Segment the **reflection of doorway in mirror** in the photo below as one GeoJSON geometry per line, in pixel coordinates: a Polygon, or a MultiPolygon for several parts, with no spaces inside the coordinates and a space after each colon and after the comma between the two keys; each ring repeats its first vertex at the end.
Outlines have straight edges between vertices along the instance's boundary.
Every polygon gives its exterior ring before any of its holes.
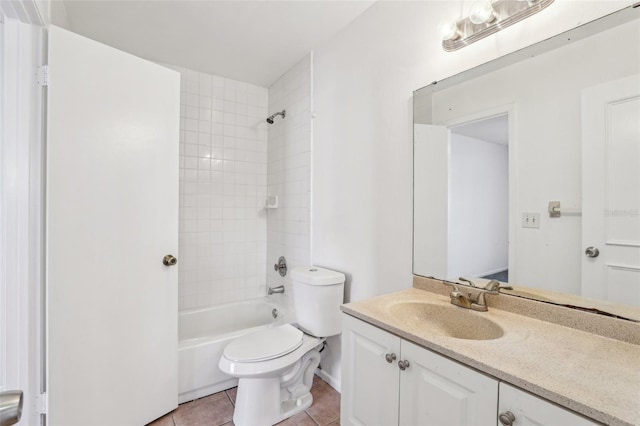
{"type": "Polygon", "coordinates": [[[450,128],[448,238],[447,275],[449,279],[455,280],[459,277],[479,277],[508,282],[509,238],[509,136],[508,115],[501,115],[454,126],[450,128]]]}
{"type": "Polygon", "coordinates": [[[582,160],[583,182],[582,188],[583,208],[582,235],[584,254],[582,264],[582,296],[640,306],[640,73],[631,76],[587,88],[582,91],[582,160]]]}

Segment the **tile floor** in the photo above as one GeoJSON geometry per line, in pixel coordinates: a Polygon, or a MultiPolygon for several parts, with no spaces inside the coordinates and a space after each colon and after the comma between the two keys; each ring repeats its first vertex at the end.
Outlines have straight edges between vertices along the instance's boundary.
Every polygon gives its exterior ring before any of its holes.
{"type": "MultiPolygon", "coordinates": [[[[148,426],[233,426],[232,420],[237,388],[234,388],[182,404],[176,410],[149,424],[148,426]]],[[[339,426],[340,404],[340,394],[318,376],[314,376],[314,381],[311,391],[314,400],[312,406],[303,412],[280,423],[283,426],[339,426]]]]}

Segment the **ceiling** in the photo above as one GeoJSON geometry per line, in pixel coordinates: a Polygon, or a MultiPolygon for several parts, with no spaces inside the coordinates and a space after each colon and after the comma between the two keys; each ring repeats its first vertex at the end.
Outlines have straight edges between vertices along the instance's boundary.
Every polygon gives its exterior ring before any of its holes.
{"type": "Polygon", "coordinates": [[[67,0],[64,2],[70,30],[103,43],[153,61],[171,64],[268,87],[315,47],[338,32],[374,3],[372,1],[309,1],[301,0],[279,1],[273,0],[251,1],[237,0],[233,1],[149,0],[135,1],[67,0]]]}
{"type": "Polygon", "coordinates": [[[509,131],[508,126],[508,115],[503,115],[497,117],[476,121],[470,123],[457,126],[451,129],[452,133],[463,135],[484,141],[505,146],[508,145],[508,135],[509,131]]]}

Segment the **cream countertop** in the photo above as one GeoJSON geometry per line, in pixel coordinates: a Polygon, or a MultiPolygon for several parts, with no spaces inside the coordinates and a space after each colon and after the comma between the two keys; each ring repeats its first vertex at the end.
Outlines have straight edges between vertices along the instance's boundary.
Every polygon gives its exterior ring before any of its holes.
{"type": "MultiPolygon", "coordinates": [[[[341,309],[345,312],[417,344],[427,348],[598,421],[613,425],[638,425],[640,421],[640,345],[614,339],[491,307],[488,312],[466,312],[495,321],[502,327],[506,334],[495,340],[470,340],[447,337],[425,324],[423,319],[390,314],[390,307],[398,303],[413,302],[423,302],[461,309],[451,305],[448,296],[414,288],[409,290],[344,305],[341,309]]],[[[636,329],[640,334],[640,324],[636,329]]]]}

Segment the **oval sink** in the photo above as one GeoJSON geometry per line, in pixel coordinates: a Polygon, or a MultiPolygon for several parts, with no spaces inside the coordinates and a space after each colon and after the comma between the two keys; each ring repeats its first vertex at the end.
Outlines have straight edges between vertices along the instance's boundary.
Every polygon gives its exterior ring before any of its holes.
{"type": "Polygon", "coordinates": [[[400,321],[411,324],[412,326],[425,327],[439,334],[460,339],[479,340],[490,340],[499,338],[504,335],[504,331],[498,324],[482,316],[483,314],[457,307],[418,302],[403,302],[392,305],[389,309],[390,314],[400,321]]]}

